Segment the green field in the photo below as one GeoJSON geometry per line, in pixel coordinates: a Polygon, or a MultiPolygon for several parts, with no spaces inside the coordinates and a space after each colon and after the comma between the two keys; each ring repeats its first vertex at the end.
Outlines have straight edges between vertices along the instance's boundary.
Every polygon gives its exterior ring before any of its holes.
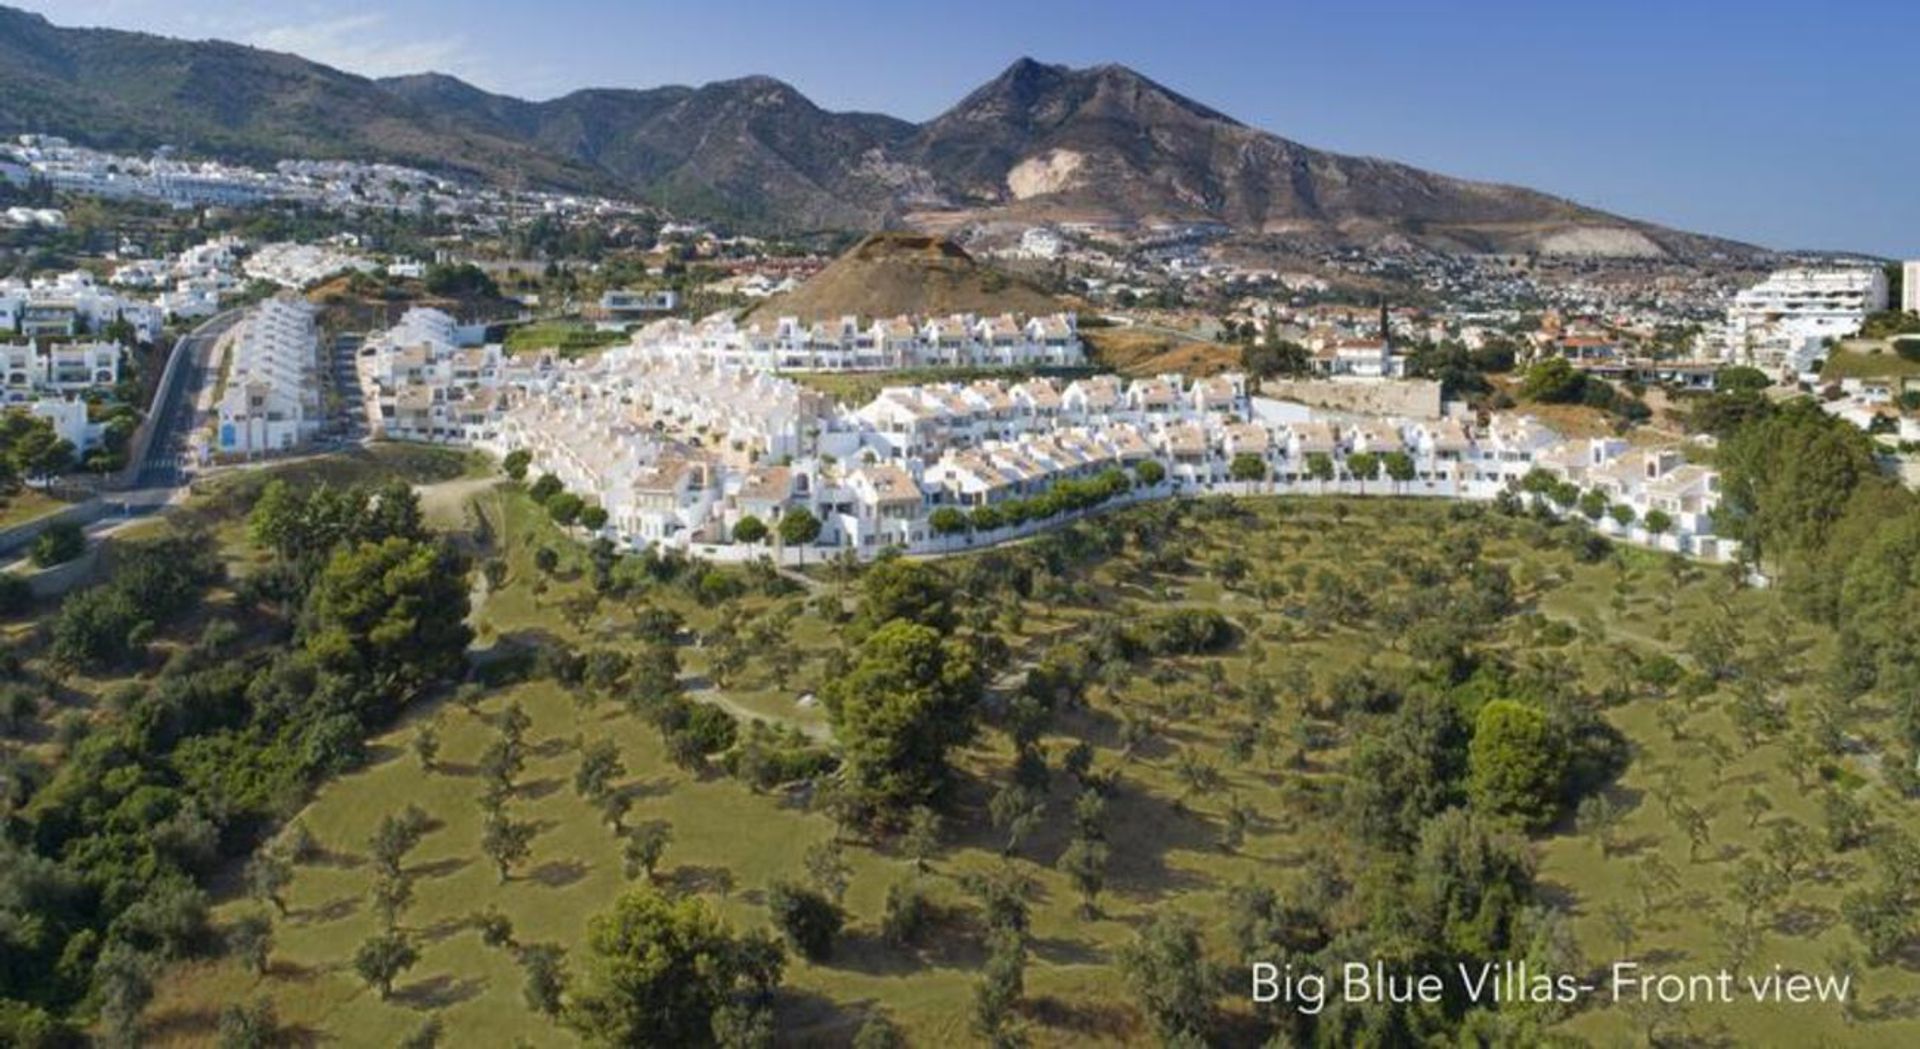
{"type": "Polygon", "coordinates": [[[620,331],[603,331],[591,326],[562,322],[539,322],[512,328],[508,331],[504,343],[504,349],[508,354],[533,353],[549,350],[555,351],[563,358],[577,358],[626,341],[627,335],[620,331]]]}
{"type": "MultiPolygon", "coordinates": [[[[1172,910],[1195,916],[1215,962],[1233,970],[1229,892],[1250,882],[1274,886],[1285,898],[1327,899],[1317,880],[1363,885],[1383,858],[1356,842],[1337,799],[1347,758],[1380,719],[1339,696],[1359,669],[1388,677],[1417,665],[1405,634],[1382,621],[1466,549],[1510,572],[1517,607],[1484,640],[1531,682],[1558,681],[1624,736],[1632,761],[1606,792],[1622,813],[1608,854],[1564,817],[1534,844],[1539,898],[1562,915],[1585,972],[1624,956],[1683,973],[1724,963],[1734,875],[1774,823],[1791,820],[1820,836],[1819,781],[1859,795],[1882,821],[1911,829],[1914,820],[1875,785],[1870,761],[1827,755],[1797,783],[1779,734],[1743,744],[1722,691],[1642,686],[1622,670],[1634,661],[1698,648],[1701,622],[1729,632],[1738,660],[1773,658],[1791,720],[1804,718],[1826,639],[1784,617],[1771,593],[1738,587],[1724,572],[1630,550],[1585,564],[1563,528],[1411,501],[1290,499],[1187,508],[1174,541],[1143,549],[1124,538],[1146,509],[1083,525],[1121,548],[1043,567],[1029,598],[983,597],[1015,669],[1104,624],[1175,608],[1219,609],[1237,626],[1240,640],[1220,655],[1152,659],[1090,685],[1083,705],[1058,711],[1042,742],[1055,770],[1041,825],[1006,858],[984,810],[1015,753],[1004,731],[989,727],[960,756],[945,845],[922,882],[950,915],[920,946],[891,946],[877,931],[888,886],[914,875],[894,844],[849,837],[848,929],[826,961],[789,960],[775,1015],[783,1041],[842,1044],[873,1011],[887,1014],[917,1046],[969,1043],[972,993],[985,952],[979,915],[962,875],[1010,868],[1034,885],[1021,1028],[1034,1044],[1138,1043],[1153,1036],[1114,959],[1151,917],[1172,910]],[[1083,918],[1071,882],[1054,867],[1068,838],[1074,791],[1057,760],[1077,740],[1095,745],[1095,768],[1119,770],[1109,823],[1113,860],[1095,918],[1083,918]],[[1655,799],[1669,793],[1706,815],[1709,832],[1697,846],[1655,799]],[[1657,854],[1675,874],[1643,907],[1634,872],[1657,854]],[[1253,814],[1237,844],[1226,833],[1234,807],[1253,814]],[[1145,715],[1154,727],[1130,740],[1125,725],[1145,715]],[[1751,815],[1744,799],[1757,791],[1770,807],[1751,815]]],[[[800,854],[837,832],[796,790],[759,794],[715,769],[691,774],[669,763],[656,732],[614,705],[581,706],[568,688],[540,679],[488,691],[469,710],[447,699],[423,706],[373,744],[369,766],[324,787],[300,817],[326,854],[298,868],[265,978],[218,957],[173,966],[146,1018],[154,1042],[188,1044],[210,1037],[222,1005],[270,995],[281,1023],[306,1039],[389,1045],[435,1016],[448,1044],[568,1044],[572,1037],[524,1004],[511,951],[483,946],[471,917],[493,907],[510,917],[517,942],[577,947],[585,923],[623,889],[619,839],[569,786],[580,739],[616,741],[634,803],[625,826],[665,820],[674,834],[657,877],[667,891],[701,894],[741,929],[765,925],[767,885],[800,875],[800,854]],[[400,923],[423,947],[422,959],[381,1002],[345,962],[374,927],[364,843],[378,819],[410,802],[434,820],[407,864],[419,887],[400,923]],[[531,855],[504,884],[480,854],[477,759],[509,701],[530,713],[532,754],[512,804],[539,827],[531,855]],[[443,744],[437,771],[424,771],[406,746],[422,723],[435,724],[443,744]]],[[[695,698],[818,732],[825,716],[792,700],[818,684],[839,629],[815,615],[813,595],[746,596],[708,608],[677,587],[650,590],[637,602],[588,600],[585,557],[513,489],[480,493],[491,549],[510,565],[504,587],[479,597],[472,617],[483,648],[539,631],[583,646],[622,646],[638,604],[673,608],[700,634],[731,613],[751,621],[782,605],[805,603],[791,638],[808,656],[789,688],[774,688],[756,661],[729,690],[705,691],[707,652],[682,652],[695,698]],[[542,545],[562,554],[551,574],[531,563],[542,545]]],[[[1848,1019],[1835,1007],[1580,1008],[1553,1018],[1552,1029],[1598,1044],[1672,1043],[1912,1044],[1920,1030],[1905,1003],[1920,999],[1920,978],[1903,966],[1858,964],[1862,996],[1848,1019]]],[[[1749,970],[1830,968],[1854,940],[1838,913],[1839,897],[1868,878],[1873,863],[1857,849],[1813,863],[1741,948],[1749,970]]],[[[1221,985],[1219,1032],[1235,1043],[1251,1036],[1250,1012],[1237,975],[1221,985]]],[[[1861,754],[1873,752],[1880,711],[1853,724],[1861,754]]],[[[252,907],[231,882],[217,911],[228,918],[252,907]]],[[[1075,540],[1016,555],[1058,559],[1075,540]]],[[[988,703],[1002,703],[1015,675],[999,678],[988,703]]],[[[822,577],[826,595],[857,583],[822,577]]]]}

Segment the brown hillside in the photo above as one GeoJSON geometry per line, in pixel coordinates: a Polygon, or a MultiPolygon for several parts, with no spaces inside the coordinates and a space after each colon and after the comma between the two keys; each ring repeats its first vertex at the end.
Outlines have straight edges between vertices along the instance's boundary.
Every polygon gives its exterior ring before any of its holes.
{"type": "Polygon", "coordinates": [[[1199,340],[1182,339],[1167,333],[1129,328],[1082,328],[1081,333],[1094,363],[1129,376],[1149,376],[1175,371],[1196,377],[1239,369],[1242,355],[1237,347],[1199,340]]]}
{"type": "Polygon", "coordinates": [[[752,312],[758,318],[796,316],[809,321],[855,315],[868,318],[901,315],[929,316],[956,313],[1031,315],[1056,312],[1065,306],[1030,283],[980,264],[960,246],[944,238],[919,233],[885,232],[868,236],[793,292],[767,300],[752,312]]]}

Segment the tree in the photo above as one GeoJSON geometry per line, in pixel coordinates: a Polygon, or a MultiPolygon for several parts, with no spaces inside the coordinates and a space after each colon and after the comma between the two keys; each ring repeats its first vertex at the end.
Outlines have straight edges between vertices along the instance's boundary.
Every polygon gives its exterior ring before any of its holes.
{"type": "Polygon", "coordinates": [[[1417,477],[1417,467],[1412,457],[1405,452],[1396,450],[1384,454],[1381,458],[1386,473],[1396,486],[1403,486],[1417,477]]]}
{"type": "Polygon", "coordinates": [[[1246,483],[1262,481],[1266,479],[1268,472],[1267,462],[1258,455],[1251,453],[1238,453],[1231,460],[1229,466],[1229,476],[1236,481],[1246,483]]]}
{"type": "Polygon", "coordinates": [[[751,938],[738,939],[698,896],[670,900],[647,886],[627,890],[609,911],[590,920],[586,942],[575,960],[577,968],[563,1013],[563,1022],[589,1044],[611,1046],[657,1045],[694,1046],[711,1044],[713,1015],[738,989],[767,993],[779,982],[780,952],[751,938]]]}
{"type": "Polygon", "coordinates": [[[507,914],[495,907],[490,907],[474,916],[473,921],[479,931],[481,941],[485,946],[493,948],[504,948],[512,946],[514,942],[514,929],[512,921],[507,914]]]}
{"type": "Polygon", "coordinates": [[[274,850],[263,850],[246,864],[244,877],[250,893],[255,899],[270,903],[282,916],[287,912],[283,894],[292,879],[292,865],[274,850]]]}
{"type": "Polygon", "coordinates": [[[799,548],[803,551],[818,539],[822,531],[822,522],[807,507],[796,507],[784,512],[778,523],[778,534],[782,545],[799,548]]]}
{"type": "Polygon", "coordinates": [[[571,526],[577,521],[585,505],[580,496],[569,492],[561,492],[555,494],[545,501],[545,506],[551,519],[563,527],[571,526]]]}
{"type": "Polygon", "coordinates": [[[411,748],[422,770],[428,772],[434,771],[439,747],[439,739],[436,727],[431,723],[424,723],[414,732],[410,742],[411,748]]]}
{"type": "Polygon", "coordinates": [[[1584,394],[1587,377],[1572,366],[1565,358],[1556,355],[1541,361],[1529,368],[1522,382],[1520,393],[1523,399],[1543,403],[1570,403],[1580,401],[1584,394]]]}
{"type": "Polygon", "coordinates": [[[270,998],[261,997],[249,1003],[233,1003],[223,1009],[216,1024],[219,1049],[264,1049],[277,1044],[280,1034],[277,1013],[270,998]]]}
{"type": "Polygon", "coordinates": [[[224,940],[227,951],[245,964],[248,969],[258,975],[267,971],[273,943],[272,922],[268,915],[260,911],[252,910],[237,917],[227,931],[224,940]]]}
{"type": "Polygon", "coordinates": [[[532,459],[531,453],[524,449],[517,449],[507,453],[502,462],[504,471],[509,478],[515,481],[520,481],[524,479],[532,459]]]}
{"type": "Polygon", "coordinates": [[[1568,762],[1563,745],[1544,712],[1535,707],[1510,700],[1492,700],[1480,710],[1469,751],[1469,793],[1476,808],[1494,815],[1515,817],[1527,828],[1538,829],[1550,823],[1558,812],[1568,762]]]}
{"type": "Polygon", "coordinates": [[[578,516],[578,523],[587,530],[597,533],[607,525],[609,518],[607,510],[598,504],[589,504],[582,507],[578,516]]]}
{"type": "Polygon", "coordinates": [[[1673,524],[1671,516],[1664,511],[1657,509],[1651,509],[1644,517],[1642,523],[1644,529],[1649,535],[1658,536],[1664,534],[1670,530],[1673,524]]]}
{"type": "Polygon", "coordinates": [[[950,506],[941,506],[932,511],[928,518],[928,523],[934,534],[942,536],[954,536],[966,532],[969,526],[967,514],[960,509],[950,506]]]}
{"type": "Polygon", "coordinates": [[[390,996],[393,983],[397,977],[418,962],[418,952],[409,939],[399,933],[388,931],[376,935],[363,942],[355,954],[353,961],[354,971],[369,985],[376,989],[378,995],[383,1001],[390,996]]]}
{"type": "Polygon", "coordinates": [[[504,884],[509,878],[512,866],[525,860],[531,854],[531,843],[538,827],[532,822],[514,820],[501,813],[490,817],[485,826],[482,841],[482,850],[496,866],[499,881],[504,884]]]}
{"type": "Polygon", "coordinates": [[[918,805],[909,810],[906,829],[901,840],[902,851],[913,863],[917,871],[924,872],[928,869],[929,861],[939,852],[942,820],[936,811],[925,805],[918,805]]]}
{"type": "Polygon", "coordinates": [[[1365,493],[1365,482],[1376,477],[1379,471],[1379,457],[1373,453],[1363,452],[1354,452],[1347,457],[1346,464],[1349,475],[1359,481],[1361,494],[1365,493]]]}
{"type": "Polygon", "coordinates": [[[769,534],[768,526],[758,517],[751,515],[744,515],[736,522],[732,531],[732,537],[735,543],[746,545],[763,543],[769,534]]]}
{"type": "Polygon", "coordinates": [[[1320,483],[1323,491],[1325,483],[1333,479],[1336,474],[1332,457],[1326,453],[1318,452],[1309,452],[1305,457],[1304,462],[1308,476],[1320,483]]]}
{"type": "Polygon", "coordinates": [[[555,475],[549,472],[542,475],[529,487],[528,494],[535,502],[543,505],[555,496],[564,491],[564,483],[555,475]]]}
{"type": "Polygon", "coordinates": [[[1082,915],[1090,920],[1097,916],[1096,899],[1103,887],[1109,855],[1109,848],[1104,842],[1082,836],[1073,839],[1058,861],[1059,869],[1071,879],[1082,898],[1082,915]]]}
{"type": "Polygon", "coordinates": [[[579,796],[590,801],[600,799],[626,771],[618,746],[613,740],[603,738],[589,743],[583,748],[573,781],[574,789],[579,796]]]}
{"type": "Polygon", "coordinates": [[[523,987],[525,1000],[530,1009],[545,1016],[556,1017],[560,1013],[566,980],[563,948],[553,944],[531,944],[521,950],[518,957],[525,979],[523,987]]]}
{"type": "Polygon", "coordinates": [[[625,875],[630,881],[643,873],[651,881],[660,860],[671,841],[672,833],[670,824],[660,821],[655,821],[634,829],[628,838],[624,851],[625,875]]]}
{"type": "Polygon", "coordinates": [[[1023,935],[1015,929],[998,929],[989,936],[989,957],[975,990],[974,1029],[994,1046],[1007,1044],[1014,1008],[1024,993],[1025,945],[1023,935]]]}
{"type": "Polygon", "coordinates": [[[1199,932],[1189,918],[1164,908],[1120,953],[1120,968],[1134,996],[1165,1039],[1204,1043],[1212,1022],[1216,977],[1203,952],[1199,932]]]}
{"type": "Polygon", "coordinates": [[[767,903],[775,925],[805,957],[817,961],[828,957],[844,921],[844,914],[839,906],[824,893],[786,881],[776,881],[767,893],[767,903]]]}
{"type": "Polygon", "coordinates": [[[369,894],[373,911],[380,918],[382,927],[390,931],[395,928],[401,915],[413,900],[413,881],[406,874],[381,872],[376,878],[369,894]]]}
{"type": "Polygon", "coordinates": [[[1614,833],[1620,819],[1619,809],[1604,794],[1596,793],[1582,800],[1576,809],[1576,826],[1579,832],[1593,838],[1599,846],[1603,857],[1611,855],[1614,845],[1614,833]]]}
{"type": "Polygon", "coordinates": [[[848,673],[828,683],[822,693],[845,751],[846,775],[851,785],[877,805],[897,811],[927,802],[948,777],[947,751],[972,737],[979,685],[967,653],[927,626],[896,620],[880,627],[862,643],[858,661],[848,673]]]}
{"type": "Polygon", "coordinates": [[[1133,468],[1134,477],[1139,486],[1146,488],[1154,488],[1164,481],[1166,474],[1165,468],[1158,460],[1146,459],[1137,463],[1133,468]]]}
{"type": "Polygon", "coordinates": [[[1011,856],[1030,833],[1036,828],[1045,808],[1043,796],[1036,790],[1016,782],[1008,782],[1001,787],[990,801],[990,817],[994,827],[1006,835],[1002,848],[1002,856],[1011,856]]]}
{"type": "Polygon", "coordinates": [[[45,568],[71,561],[83,554],[85,547],[85,535],[80,525],[69,522],[60,522],[44,528],[34,539],[30,548],[30,559],[35,566],[45,568]]]}
{"type": "Polygon", "coordinates": [[[838,841],[833,838],[810,845],[803,857],[803,866],[812,885],[837,905],[842,901],[851,877],[851,868],[838,841]]]}
{"type": "Polygon", "coordinates": [[[136,1045],[140,1014],[153,997],[153,978],[158,965],[154,958],[120,941],[114,941],[102,950],[93,970],[93,983],[100,1005],[100,1015],[113,1044],[136,1045]]]}
{"type": "Polygon", "coordinates": [[[464,670],[465,650],[473,635],[465,622],[469,610],[465,560],[448,544],[391,538],[376,542],[363,542],[337,549],[315,582],[303,619],[304,646],[322,668],[372,685],[362,700],[362,713],[382,717],[392,711],[376,704],[402,704],[433,682],[457,678],[464,670]]]}

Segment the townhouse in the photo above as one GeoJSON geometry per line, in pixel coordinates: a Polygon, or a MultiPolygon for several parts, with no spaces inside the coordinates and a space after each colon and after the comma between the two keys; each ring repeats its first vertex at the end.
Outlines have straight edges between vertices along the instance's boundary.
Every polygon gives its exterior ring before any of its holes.
{"type": "Polygon", "coordinates": [[[230,333],[226,373],[217,405],[216,450],[223,455],[250,457],[288,451],[313,438],[323,419],[319,385],[318,344],[313,307],[301,298],[279,297],[263,301],[230,333]]]}
{"type": "Polygon", "coordinates": [[[729,315],[718,314],[696,321],[665,319],[642,326],[632,337],[635,347],[716,364],[776,371],[863,371],[926,367],[1063,367],[1084,364],[1085,356],[1072,313],[1019,319],[1007,314],[986,318],[965,314],[919,320],[902,316],[867,320],[852,315],[806,322],[790,316],[776,318],[770,325],[754,322],[742,326],[729,315]]]}

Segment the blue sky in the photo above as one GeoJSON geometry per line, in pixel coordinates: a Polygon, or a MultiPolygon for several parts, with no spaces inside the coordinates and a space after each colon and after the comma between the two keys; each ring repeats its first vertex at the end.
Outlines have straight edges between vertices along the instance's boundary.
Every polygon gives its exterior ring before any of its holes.
{"type": "Polygon", "coordinates": [[[1815,247],[1920,257],[1920,138],[1902,114],[1920,92],[1920,0],[1869,2],[1670,0],[1446,0],[1070,2],[974,0],[959,4],[834,0],[768,2],[537,0],[0,0],[41,12],[60,24],[117,26],[195,38],[222,37],[290,51],[372,76],[437,68],[500,92],[542,99],[580,87],[698,83],[759,72],[783,78],[827,108],[876,110],[915,120],[933,115],[1022,55],[1075,65],[1117,61],[1248,123],[1317,147],[1397,159],[1450,174],[1522,184],[1635,217],[1784,248],[1815,247]]]}

